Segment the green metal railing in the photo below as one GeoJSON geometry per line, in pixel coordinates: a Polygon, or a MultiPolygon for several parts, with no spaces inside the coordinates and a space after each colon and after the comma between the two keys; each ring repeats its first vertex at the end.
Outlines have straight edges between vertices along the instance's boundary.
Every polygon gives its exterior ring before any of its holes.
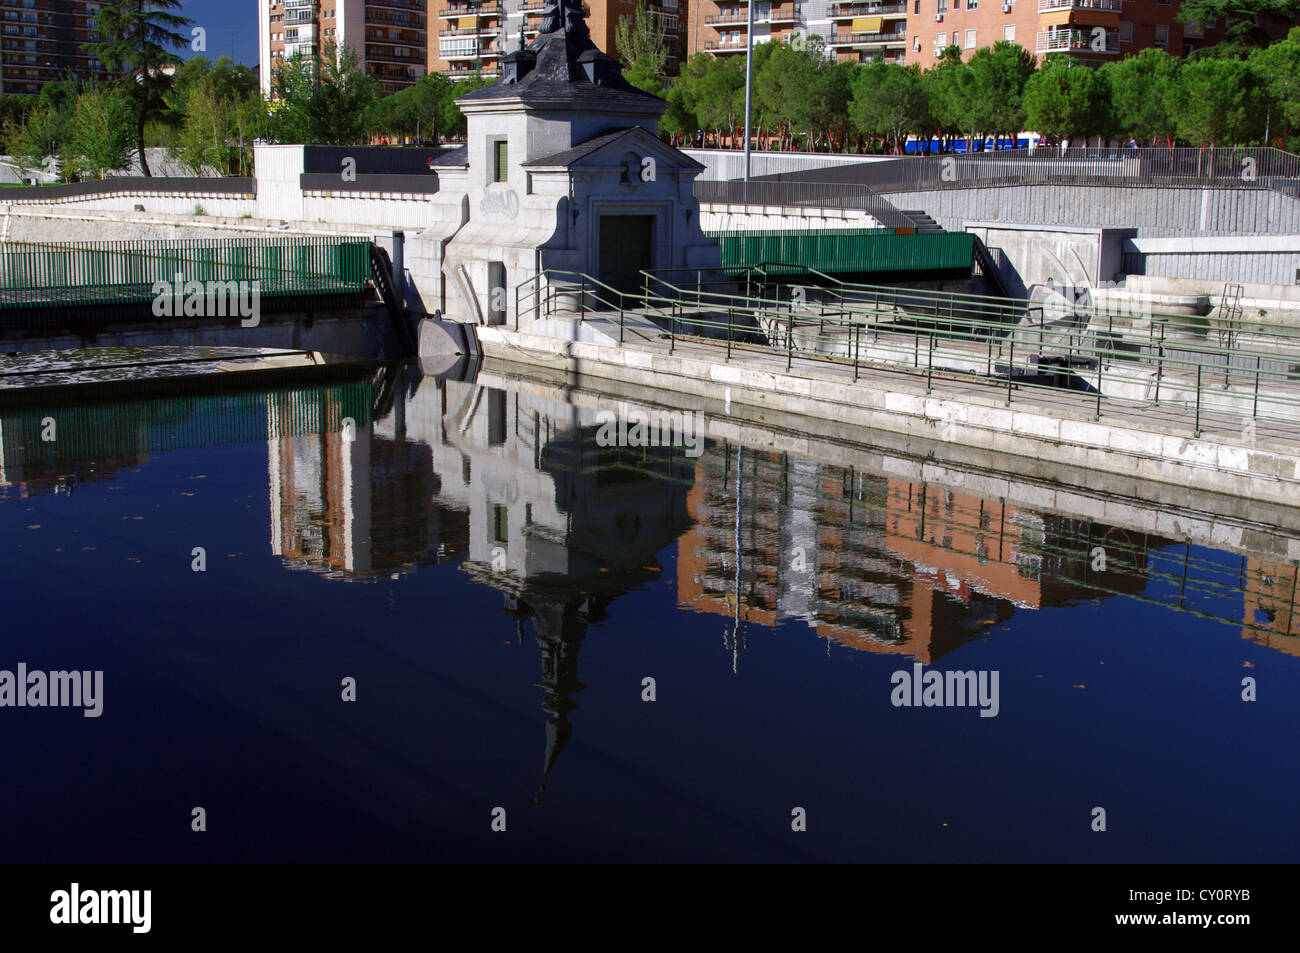
{"type": "Polygon", "coordinates": [[[177,287],[177,281],[200,283],[206,293],[209,283],[235,283],[246,288],[256,282],[261,298],[362,293],[370,276],[369,237],[287,236],[283,237],[142,241],[0,244],[0,310],[37,308],[45,306],[71,307],[143,304],[155,301],[162,294],[189,296],[193,288],[177,287]]]}

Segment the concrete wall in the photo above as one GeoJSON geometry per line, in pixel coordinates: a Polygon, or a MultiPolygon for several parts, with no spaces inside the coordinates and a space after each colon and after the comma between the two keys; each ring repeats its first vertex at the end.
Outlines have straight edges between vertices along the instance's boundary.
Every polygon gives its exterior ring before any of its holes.
{"type": "Polygon", "coordinates": [[[975,234],[991,249],[999,249],[1000,274],[1010,294],[1022,297],[1031,285],[1052,283],[1057,286],[1098,287],[1100,283],[1122,280],[1122,262],[1123,242],[1136,230],[981,222],[966,222],[963,229],[975,234]]]}
{"type": "Polygon", "coordinates": [[[1263,235],[1259,236],[1207,237],[1132,238],[1124,243],[1125,251],[1140,258],[1140,273],[1151,276],[1289,286],[1300,284],[1300,235],[1263,235]]]}
{"type": "Polygon", "coordinates": [[[1053,185],[1031,185],[881,193],[897,207],[925,211],[947,230],[958,231],[966,221],[1025,223],[1113,228],[1136,228],[1141,236],[1257,234],[1300,234],[1300,201],[1268,190],[1242,189],[1150,188],[1053,185]]]}

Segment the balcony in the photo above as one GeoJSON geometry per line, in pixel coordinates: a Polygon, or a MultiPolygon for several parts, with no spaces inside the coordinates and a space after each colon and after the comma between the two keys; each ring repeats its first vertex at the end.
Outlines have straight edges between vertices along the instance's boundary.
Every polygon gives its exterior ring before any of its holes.
{"type": "Polygon", "coordinates": [[[1092,29],[1067,29],[1037,33],[1036,53],[1067,52],[1084,54],[1093,53],[1100,55],[1118,55],[1119,51],[1118,31],[1110,30],[1104,31],[1104,43],[1100,49],[1094,47],[1093,33],[1092,29]]]}
{"type": "Polygon", "coordinates": [[[1122,6],[1122,0],[1039,0],[1038,9],[1040,13],[1052,12],[1064,10],[1072,10],[1120,13],[1122,6]]]}
{"type": "Polygon", "coordinates": [[[494,37],[498,35],[500,31],[498,26],[485,24],[479,28],[452,28],[440,30],[438,34],[441,37],[471,37],[475,36],[488,37],[494,37]]]}
{"type": "Polygon", "coordinates": [[[443,10],[439,11],[439,17],[443,19],[454,19],[464,16],[499,16],[503,11],[502,5],[498,3],[485,3],[479,6],[463,3],[456,3],[443,10]]]}
{"type": "Polygon", "coordinates": [[[862,16],[907,15],[907,3],[859,3],[833,3],[831,9],[830,20],[847,20],[862,16]]]}
{"type": "MultiPolygon", "coordinates": [[[[797,17],[793,5],[782,8],[772,8],[768,9],[756,8],[754,14],[754,23],[776,24],[797,22],[797,17]]],[[[748,24],[748,9],[744,6],[732,8],[722,13],[706,16],[704,22],[711,25],[716,24],[748,24]]]]}
{"type": "Polygon", "coordinates": [[[367,8],[365,12],[365,23],[369,23],[398,26],[410,29],[425,30],[425,17],[413,14],[396,14],[367,8]]]}
{"type": "Polygon", "coordinates": [[[849,48],[868,47],[873,45],[886,44],[903,45],[906,40],[906,28],[893,32],[855,33],[837,34],[827,42],[831,48],[849,48]]]}

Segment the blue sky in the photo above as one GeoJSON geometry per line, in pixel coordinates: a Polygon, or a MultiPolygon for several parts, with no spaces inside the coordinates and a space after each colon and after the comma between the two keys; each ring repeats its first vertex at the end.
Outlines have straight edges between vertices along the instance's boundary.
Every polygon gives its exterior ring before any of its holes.
{"type": "MultiPolygon", "coordinates": [[[[233,55],[234,59],[252,66],[258,63],[258,7],[260,0],[181,0],[180,14],[189,18],[194,26],[204,27],[207,34],[207,56],[213,60],[222,55],[233,55]]],[[[187,51],[185,55],[194,55],[187,51]]]]}

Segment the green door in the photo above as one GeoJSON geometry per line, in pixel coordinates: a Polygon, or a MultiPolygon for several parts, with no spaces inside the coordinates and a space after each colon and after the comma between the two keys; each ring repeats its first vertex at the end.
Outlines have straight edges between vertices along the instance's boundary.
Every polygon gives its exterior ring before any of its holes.
{"type": "Polygon", "coordinates": [[[643,281],[639,271],[653,267],[652,236],[653,215],[601,215],[600,220],[599,253],[599,281],[627,293],[641,290],[643,281]]]}

